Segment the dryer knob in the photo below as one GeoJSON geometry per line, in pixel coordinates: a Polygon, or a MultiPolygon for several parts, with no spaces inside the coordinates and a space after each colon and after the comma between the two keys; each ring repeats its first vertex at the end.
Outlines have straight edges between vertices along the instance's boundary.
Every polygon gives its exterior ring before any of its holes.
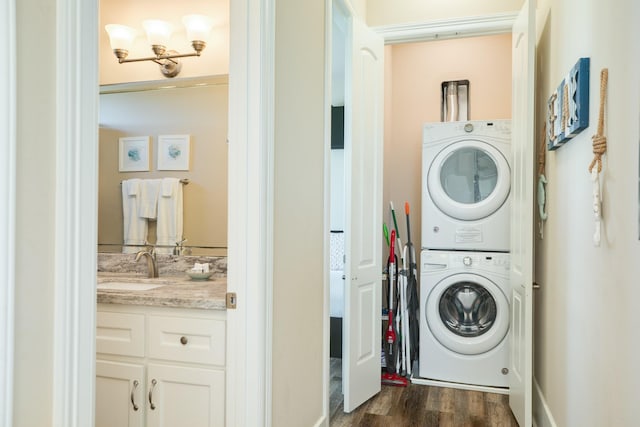
{"type": "Polygon", "coordinates": [[[434,233],[438,233],[440,229],[439,228],[438,226],[434,226],[433,229],[434,233]]]}
{"type": "Polygon", "coordinates": [[[466,123],[464,127],[464,131],[468,133],[472,132],[474,128],[473,124],[469,123],[466,123]]]}
{"type": "Polygon", "coordinates": [[[466,266],[471,266],[472,264],[472,258],[468,256],[465,256],[463,259],[463,264],[466,266]]]}

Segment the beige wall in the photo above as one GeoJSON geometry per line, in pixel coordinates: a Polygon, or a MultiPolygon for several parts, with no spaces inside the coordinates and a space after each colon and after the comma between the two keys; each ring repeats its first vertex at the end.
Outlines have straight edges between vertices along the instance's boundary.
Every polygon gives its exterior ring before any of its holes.
{"type": "Polygon", "coordinates": [[[558,426],[629,426],[638,424],[637,404],[639,400],[640,367],[637,363],[640,346],[636,321],[640,250],[638,238],[638,118],[640,114],[638,102],[639,33],[640,5],[635,0],[620,0],[615,7],[597,0],[550,0],[539,6],[542,18],[538,24],[541,35],[537,53],[537,131],[541,129],[547,99],[579,57],[591,57],[590,98],[590,127],[555,152],[547,152],[548,214],[543,240],[536,236],[536,279],[543,287],[536,293],[535,352],[535,374],[558,426]],[[592,185],[587,168],[593,156],[591,136],[596,133],[599,101],[599,75],[602,67],[609,67],[609,77],[605,131],[608,143],[601,180],[604,193],[602,242],[599,248],[593,246],[594,221],[592,209],[592,185]]]}
{"type": "Polygon", "coordinates": [[[16,197],[15,312],[15,329],[13,427],[50,426],[52,422],[54,327],[54,266],[55,240],[55,115],[56,109],[55,72],[42,73],[44,63],[50,72],[54,69],[56,48],[54,35],[56,30],[56,3],[39,0],[21,0],[15,2],[17,25],[17,110],[16,197]]]}
{"type": "Polygon", "coordinates": [[[323,0],[306,1],[292,0],[276,1],[275,56],[275,99],[274,204],[273,315],[272,426],[314,426],[322,418],[324,382],[323,365],[329,354],[323,353],[323,273],[326,267],[323,244],[326,237],[324,219],[324,184],[325,46],[325,5],[323,0]]]}
{"type": "MultiPolygon", "coordinates": [[[[412,243],[418,252],[421,246],[421,215],[422,127],[425,122],[439,122],[441,118],[441,85],[442,81],[466,79],[470,81],[469,108],[470,120],[502,119],[511,117],[511,34],[386,46],[385,54],[385,131],[384,166],[384,212],[389,212],[388,203],[394,201],[401,236],[406,243],[404,208],[404,201],[410,202],[412,243]]],[[[391,226],[390,215],[385,215],[384,220],[391,226]]]]}
{"type": "Polygon", "coordinates": [[[477,16],[518,11],[522,4],[523,0],[485,0],[481,1],[473,0],[403,0],[399,1],[377,0],[367,0],[367,23],[371,26],[391,25],[404,23],[425,22],[453,18],[477,16]]]}
{"type": "MultiPolygon", "coordinates": [[[[184,207],[184,235],[188,240],[185,244],[189,246],[204,246],[227,247],[227,164],[228,88],[225,77],[217,82],[204,86],[106,94],[100,95],[100,146],[98,244],[121,244],[123,240],[121,181],[126,179],[172,177],[189,179],[190,183],[183,187],[184,207]],[[157,171],[157,153],[158,135],[191,134],[191,163],[189,171],[157,171]],[[151,167],[149,172],[118,172],[119,136],[151,136],[151,167]]],[[[155,223],[151,221],[150,241],[155,242],[155,223]]],[[[199,253],[205,253],[200,249],[193,249],[199,253]]]]}
{"type": "Polygon", "coordinates": [[[108,36],[103,27],[107,24],[124,24],[140,31],[129,54],[129,58],[149,57],[153,53],[148,45],[142,24],[144,19],[159,19],[168,21],[175,27],[169,48],[182,53],[189,53],[193,51],[188,40],[182,22],[182,16],[193,13],[204,14],[213,19],[214,26],[206,47],[199,58],[181,58],[183,64],[181,72],[175,79],[214,75],[228,74],[229,52],[229,0],[185,0],[177,2],[150,0],[100,0],[100,49],[99,53],[100,69],[100,84],[110,84],[128,82],[155,80],[174,81],[165,77],[160,73],[159,66],[149,61],[123,64],[119,64],[110,46],[108,36]]]}

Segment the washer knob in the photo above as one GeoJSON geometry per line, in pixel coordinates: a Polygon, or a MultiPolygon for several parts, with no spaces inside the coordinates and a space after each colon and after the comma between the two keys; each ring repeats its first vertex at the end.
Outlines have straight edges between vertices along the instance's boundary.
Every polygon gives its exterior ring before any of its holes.
{"type": "Polygon", "coordinates": [[[469,256],[465,256],[463,259],[463,264],[466,266],[471,266],[472,264],[472,258],[469,256]]]}
{"type": "Polygon", "coordinates": [[[474,128],[473,124],[469,123],[468,123],[464,125],[464,131],[468,133],[472,132],[474,128]]]}

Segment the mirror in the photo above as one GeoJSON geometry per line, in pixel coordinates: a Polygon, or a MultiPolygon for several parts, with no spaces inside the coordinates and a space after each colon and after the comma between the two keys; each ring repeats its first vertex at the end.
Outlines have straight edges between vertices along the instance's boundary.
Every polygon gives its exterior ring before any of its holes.
{"type": "MultiPolygon", "coordinates": [[[[98,252],[123,252],[123,218],[122,181],[134,178],[149,179],[172,177],[189,181],[183,188],[183,235],[186,240],[183,244],[186,254],[221,256],[226,255],[227,239],[227,139],[228,117],[228,77],[222,76],[194,79],[183,79],[179,82],[171,82],[172,86],[157,87],[167,82],[143,83],[133,83],[102,86],[100,95],[98,229],[98,252]],[[189,148],[190,154],[188,170],[158,170],[158,137],[162,135],[189,135],[189,148]],[[136,137],[149,137],[149,171],[120,172],[119,138],[136,137]]],[[[155,243],[155,221],[149,221],[148,242],[155,243]]]]}

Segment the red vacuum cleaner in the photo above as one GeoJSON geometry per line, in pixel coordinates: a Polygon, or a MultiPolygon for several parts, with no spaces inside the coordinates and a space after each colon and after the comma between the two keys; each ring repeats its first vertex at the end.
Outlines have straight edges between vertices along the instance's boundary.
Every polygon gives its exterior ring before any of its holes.
{"type": "Polygon", "coordinates": [[[390,239],[390,252],[388,262],[388,279],[389,287],[388,310],[388,324],[385,337],[386,368],[381,377],[381,381],[383,385],[401,386],[407,386],[408,382],[406,378],[398,374],[395,369],[399,350],[398,349],[396,333],[394,326],[394,321],[393,317],[395,300],[394,294],[397,278],[395,247],[395,230],[392,229],[390,239]]]}

